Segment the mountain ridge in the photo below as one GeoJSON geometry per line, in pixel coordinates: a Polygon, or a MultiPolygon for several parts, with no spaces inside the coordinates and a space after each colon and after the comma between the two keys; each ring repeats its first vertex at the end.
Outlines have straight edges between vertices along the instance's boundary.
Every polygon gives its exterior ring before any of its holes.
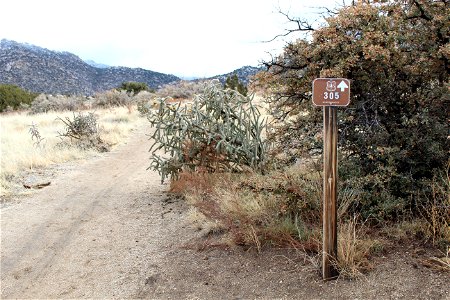
{"type": "Polygon", "coordinates": [[[147,83],[150,88],[157,88],[165,84],[181,80],[177,76],[161,73],[140,68],[116,67],[101,68],[92,66],[74,54],[65,51],[61,52],[49,50],[38,46],[2,39],[0,42],[0,83],[14,84],[33,92],[55,94],[77,94],[90,95],[117,87],[122,83],[128,81],[137,81],[147,83]]]}
{"type": "MultiPolygon", "coordinates": [[[[115,88],[124,82],[131,81],[144,82],[151,88],[155,89],[182,80],[174,75],[161,73],[141,68],[133,68],[117,66],[109,66],[89,60],[83,60],[75,54],[65,51],[54,51],[27,43],[23,43],[2,39],[0,43],[0,83],[16,85],[32,92],[52,94],[75,94],[90,95],[115,88]]],[[[261,70],[261,68],[245,66],[228,73],[198,80],[204,80],[217,79],[224,83],[227,77],[236,74],[241,82],[245,84],[249,83],[249,78],[261,70]]]]}

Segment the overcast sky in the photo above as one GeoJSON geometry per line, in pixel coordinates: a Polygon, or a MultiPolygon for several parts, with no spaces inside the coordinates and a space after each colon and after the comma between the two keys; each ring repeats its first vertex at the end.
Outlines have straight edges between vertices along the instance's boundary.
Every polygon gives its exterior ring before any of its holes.
{"type": "Polygon", "coordinates": [[[281,39],[268,43],[263,43],[293,26],[277,11],[281,10],[293,16],[307,18],[312,21],[320,20],[321,7],[335,8],[337,0],[208,0],[161,0],[157,1],[131,0],[0,0],[0,39],[8,39],[32,44],[53,50],[71,52],[86,60],[90,60],[114,66],[138,67],[184,77],[206,77],[230,72],[245,65],[257,66],[259,62],[270,57],[267,53],[279,54],[285,41],[281,39]]]}

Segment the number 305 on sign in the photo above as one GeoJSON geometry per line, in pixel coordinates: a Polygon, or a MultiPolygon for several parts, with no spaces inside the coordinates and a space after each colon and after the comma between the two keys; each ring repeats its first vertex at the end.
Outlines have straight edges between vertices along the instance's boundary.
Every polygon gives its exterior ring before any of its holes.
{"type": "Polygon", "coordinates": [[[340,94],[337,92],[324,92],[323,95],[323,99],[326,100],[338,100],[340,98],[340,94]]]}

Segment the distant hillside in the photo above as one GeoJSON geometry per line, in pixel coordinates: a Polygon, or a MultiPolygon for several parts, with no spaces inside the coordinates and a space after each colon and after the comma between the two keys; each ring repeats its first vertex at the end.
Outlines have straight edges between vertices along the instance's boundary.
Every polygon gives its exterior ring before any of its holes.
{"type": "Polygon", "coordinates": [[[248,84],[251,77],[264,69],[262,68],[255,67],[249,66],[244,66],[229,73],[215,76],[207,79],[218,79],[223,85],[228,77],[234,74],[238,76],[239,81],[245,84],[248,84]]]}
{"type": "Polygon", "coordinates": [[[139,68],[113,67],[96,67],[89,64],[82,60],[77,56],[68,52],[59,52],[53,51],[32,45],[19,43],[7,40],[0,40],[0,83],[14,84],[33,92],[56,94],[78,94],[89,95],[114,88],[126,81],[135,81],[147,83],[150,88],[157,88],[165,84],[180,80],[177,76],[160,73],[139,68]]]}

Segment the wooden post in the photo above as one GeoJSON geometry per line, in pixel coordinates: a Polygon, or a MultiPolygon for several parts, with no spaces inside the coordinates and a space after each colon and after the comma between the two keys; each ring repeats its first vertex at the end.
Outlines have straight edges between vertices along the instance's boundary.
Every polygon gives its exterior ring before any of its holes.
{"type": "Polygon", "coordinates": [[[337,107],[331,106],[323,106],[324,118],[324,129],[323,133],[324,149],[324,172],[323,195],[323,257],[322,274],[324,280],[329,280],[337,277],[338,273],[332,262],[337,256],[337,207],[336,203],[337,197],[337,139],[338,135],[337,124],[337,107]]]}
{"type": "Polygon", "coordinates": [[[337,139],[338,135],[337,122],[337,107],[342,106],[348,106],[350,102],[350,80],[343,78],[316,78],[313,82],[313,86],[312,101],[314,105],[323,107],[324,119],[323,142],[324,140],[324,171],[323,194],[323,253],[322,274],[324,280],[329,280],[337,277],[338,273],[333,263],[337,258],[337,158],[337,139]]]}

